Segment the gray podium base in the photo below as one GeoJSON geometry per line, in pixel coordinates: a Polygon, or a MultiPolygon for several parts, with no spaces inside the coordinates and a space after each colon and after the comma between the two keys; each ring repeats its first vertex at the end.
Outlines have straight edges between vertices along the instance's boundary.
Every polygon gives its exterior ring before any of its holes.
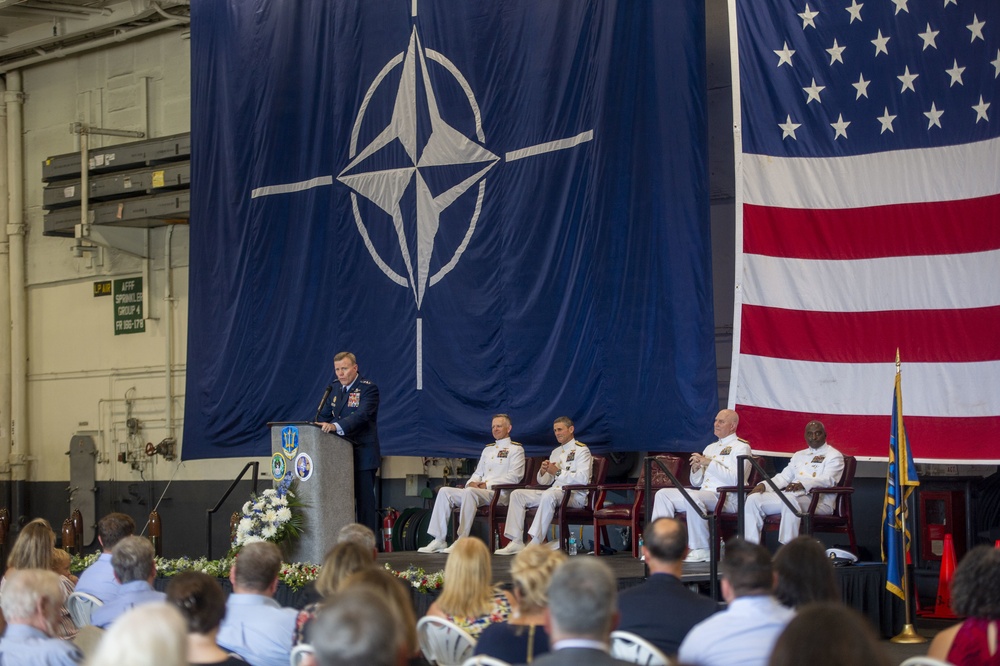
{"type": "Polygon", "coordinates": [[[353,474],[353,448],[351,444],[335,434],[323,433],[320,428],[309,424],[271,423],[272,461],[272,473],[276,468],[274,456],[281,456],[286,467],[285,473],[296,476],[296,494],[305,506],[301,510],[304,518],[301,538],[284,546],[286,560],[290,562],[309,562],[321,565],[326,554],[335,544],[338,532],[345,525],[355,521],[353,474]]]}

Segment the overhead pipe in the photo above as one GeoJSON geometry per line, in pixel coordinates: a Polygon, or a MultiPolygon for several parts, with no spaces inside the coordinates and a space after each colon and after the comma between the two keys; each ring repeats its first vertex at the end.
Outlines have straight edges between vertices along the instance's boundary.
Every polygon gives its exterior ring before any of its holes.
{"type": "Polygon", "coordinates": [[[7,137],[8,217],[6,229],[9,241],[10,311],[11,325],[11,451],[10,460],[12,488],[12,518],[16,526],[22,525],[26,511],[26,481],[28,476],[29,444],[27,416],[27,325],[24,212],[23,199],[23,99],[21,73],[16,70],[7,72],[6,81],[7,89],[4,95],[7,113],[7,137]]]}
{"type": "Polygon", "coordinates": [[[176,443],[176,437],[174,421],[173,358],[173,321],[174,298],[172,287],[172,237],[174,229],[173,225],[169,225],[166,230],[165,238],[164,293],[164,313],[161,320],[165,329],[164,333],[165,345],[165,405],[166,439],[176,443]]]}
{"type": "Polygon", "coordinates": [[[41,55],[13,61],[0,66],[0,73],[8,72],[46,62],[74,54],[117,44],[145,35],[176,27],[186,27],[189,20],[185,17],[175,17],[174,19],[119,32],[111,36],[70,46],[59,48],[41,55]]]}
{"type": "MultiPolygon", "coordinates": [[[[7,129],[7,107],[5,102],[6,84],[4,79],[0,77],[0,121],[0,167],[3,171],[0,175],[0,478],[9,478],[10,432],[12,423],[11,416],[11,323],[9,241],[7,233],[8,207],[2,203],[7,201],[9,191],[7,157],[8,150],[7,129]]],[[[9,486],[1,500],[4,506],[10,506],[9,486]]]]}

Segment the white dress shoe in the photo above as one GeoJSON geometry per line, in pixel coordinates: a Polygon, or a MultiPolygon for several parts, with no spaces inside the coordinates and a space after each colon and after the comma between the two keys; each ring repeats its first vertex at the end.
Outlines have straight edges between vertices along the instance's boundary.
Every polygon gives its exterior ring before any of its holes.
{"type": "Polygon", "coordinates": [[[445,552],[448,546],[447,542],[443,540],[434,538],[435,539],[425,546],[418,548],[417,551],[421,553],[431,554],[432,553],[445,552]]]}

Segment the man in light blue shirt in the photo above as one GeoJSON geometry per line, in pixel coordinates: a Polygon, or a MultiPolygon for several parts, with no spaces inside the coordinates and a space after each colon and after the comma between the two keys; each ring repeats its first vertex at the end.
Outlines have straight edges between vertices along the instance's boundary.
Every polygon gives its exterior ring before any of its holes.
{"type": "Polygon", "coordinates": [[[119,582],[115,579],[111,561],[113,548],[124,538],[133,534],[135,529],[135,523],[131,517],[122,513],[112,513],[103,517],[99,522],[97,528],[97,538],[102,548],[102,552],[98,559],[81,574],[74,591],[92,595],[106,604],[114,600],[121,591],[119,582]]]}
{"type": "Polygon", "coordinates": [[[49,632],[58,619],[63,602],[63,594],[58,575],[52,572],[36,569],[24,569],[8,573],[0,605],[8,624],[0,644],[0,664],[15,664],[19,666],[75,666],[83,661],[83,655],[71,642],[52,637],[49,632]]]}
{"type": "Polygon", "coordinates": [[[259,542],[243,545],[229,574],[233,589],[226,603],[226,613],[216,639],[220,646],[241,656],[252,666],[288,666],[297,614],[295,609],[282,607],[272,598],[278,586],[278,575],[281,564],[281,553],[273,543],[259,542]]]}
{"type": "Polygon", "coordinates": [[[715,614],[693,627],[681,643],[678,654],[678,662],[694,666],[766,666],[775,642],[793,616],[794,611],[783,606],[773,597],[774,576],[769,552],[761,546],[738,539],[731,539],[726,546],[726,558],[720,563],[722,595],[729,605],[726,610],[715,614]]]}
{"type": "Polygon", "coordinates": [[[164,593],[153,590],[152,583],[156,578],[155,553],[152,544],[145,537],[129,536],[121,540],[114,548],[112,554],[112,565],[116,579],[120,584],[119,594],[112,601],[94,609],[91,619],[92,624],[100,628],[106,628],[120,616],[133,607],[149,603],[163,603],[166,597],[164,593]]]}

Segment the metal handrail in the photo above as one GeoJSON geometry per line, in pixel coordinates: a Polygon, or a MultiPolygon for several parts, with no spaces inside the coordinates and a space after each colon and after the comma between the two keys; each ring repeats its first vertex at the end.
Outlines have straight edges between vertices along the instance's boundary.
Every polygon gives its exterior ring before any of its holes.
{"type": "MultiPolygon", "coordinates": [[[[776,485],[770,475],[751,456],[741,455],[737,458],[740,464],[747,462],[758,471],[762,479],[761,483],[766,483],[771,486],[775,493],[793,514],[804,521],[804,532],[812,535],[811,524],[811,515],[789,499],[776,485]]],[[[737,535],[745,535],[745,501],[746,495],[745,480],[742,475],[738,480],[737,503],[737,535]]]]}
{"type": "Polygon", "coordinates": [[[648,522],[652,515],[652,466],[654,462],[661,471],[665,473],[696,515],[708,522],[710,549],[709,570],[711,595],[716,602],[720,599],[718,577],[718,559],[716,553],[717,530],[716,517],[714,511],[702,510],[672,472],[655,456],[647,456],[644,460],[645,483],[644,510],[648,522]]]}
{"type": "Polygon", "coordinates": [[[241,472],[234,480],[218,502],[213,508],[206,511],[206,533],[207,539],[208,559],[212,560],[212,521],[213,516],[220,509],[243,478],[249,469],[253,468],[252,484],[252,492],[256,496],[260,464],[257,460],[247,463],[241,472]]]}

